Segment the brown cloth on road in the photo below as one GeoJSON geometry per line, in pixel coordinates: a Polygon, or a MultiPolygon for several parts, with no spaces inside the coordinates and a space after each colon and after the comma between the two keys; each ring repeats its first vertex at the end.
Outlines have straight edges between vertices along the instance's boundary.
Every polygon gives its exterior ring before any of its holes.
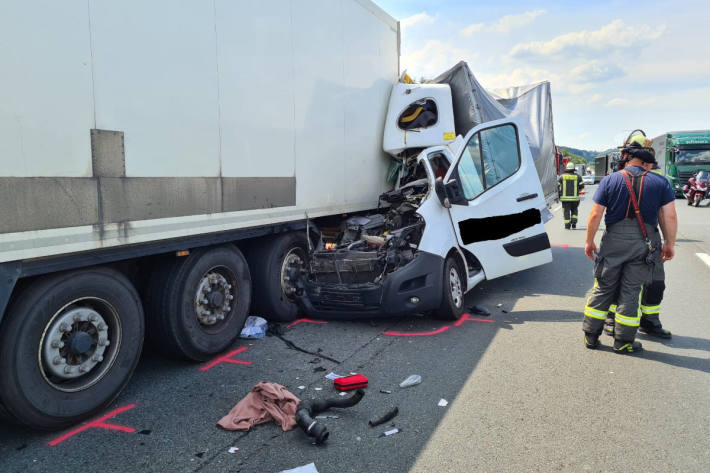
{"type": "Polygon", "coordinates": [[[283,386],[278,384],[262,381],[255,386],[250,393],[234,406],[228,414],[218,421],[218,425],[228,430],[248,431],[252,426],[273,420],[282,427],[283,431],[291,430],[296,426],[295,413],[300,400],[283,386]]]}

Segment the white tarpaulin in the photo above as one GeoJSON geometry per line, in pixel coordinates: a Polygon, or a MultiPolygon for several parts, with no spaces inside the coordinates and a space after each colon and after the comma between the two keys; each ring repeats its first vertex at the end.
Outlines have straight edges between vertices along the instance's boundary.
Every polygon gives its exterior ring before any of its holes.
{"type": "Polygon", "coordinates": [[[550,86],[549,82],[511,88],[487,90],[483,88],[473,75],[466,63],[462,62],[428,82],[447,84],[451,87],[456,134],[463,136],[472,128],[482,123],[503,118],[514,117],[520,121],[524,129],[548,205],[557,198],[557,188],[554,149],[554,138],[550,86]]]}

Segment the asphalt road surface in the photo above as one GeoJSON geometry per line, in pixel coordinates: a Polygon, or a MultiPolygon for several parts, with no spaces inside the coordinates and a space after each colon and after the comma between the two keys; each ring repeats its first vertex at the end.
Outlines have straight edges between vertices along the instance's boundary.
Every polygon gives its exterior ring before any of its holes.
{"type": "Polygon", "coordinates": [[[676,258],[666,265],[667,289],[660,319],[674,336],[666,342],[639,336],[646,350],[638,357],[611,353],[609,336],[598,351],[584,349],[580,322],[585,298],[592,284],[592,263],[582,254],[589,200],[580,206],[581,223],[576,230],[564,230],[559,209],[547,226],[553,246],[554,263],[485,283],[468,293],[468,303],[486,306],[493,315],[455,325],[421,317],[352,322],[301,323],[285,330],[283,337],[312,354],[294,350],[278,337],[239,341],[232,349],[247,348],[232,357],[252,364],[220,363],[211,367],[174,361],[146,352],[130,384],[103,416],[116,413],[114,417],[57,433],[36,433],[6,424],[0,425],[0,472],[277,472],[313,462],[319,472],[624,472],[710,472],[710,310],[708,304],[710,256],[710,207],[688,208],[683,200],[677,200],[680,224],[676,258]],[[327,444],[317,447],[300,429],[284,432],[274,423],[257,426],[247,433],[225,431],[214,424],[261,380],[281,383],[301,398],[324,398],[338,395],[325,375],[332,371],[339,374],[364,373],[371,381],[364,400],[353,408],[326,412],[339,418],[323,420],[331,433],[327,444]],[[372,429],[366,422],[397,405],[400,414],[387,424],[372,429]],[[409,374],[420,374],[423,383],[404,390],[397,386],[409,374]],[[390,336],[387,331],[413,333],[436,332],[426,336],[390,336]],[[384,438],[379,435],[395,427],[402,431],[384,438]]]}

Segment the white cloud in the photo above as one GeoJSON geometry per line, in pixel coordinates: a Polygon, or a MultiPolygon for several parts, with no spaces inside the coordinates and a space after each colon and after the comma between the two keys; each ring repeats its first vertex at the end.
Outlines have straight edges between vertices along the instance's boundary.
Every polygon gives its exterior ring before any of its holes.
{"type": "Polygon", "coordinates": [[[603,98],[601,94],[592,94],[588,99],[588,103],[590,104],[594,104],[599,103],[602,99],[603,98]]]}
{"type": "Polygon", "coordinates": [[[431,24],[435,22],[436,18],[431,16],[425,12],[421,12],[408,17],[401,20],[400,23],[401,27],[404,29],[410,28],[418,24],[431,24]]]}
{"type": "Polygon", "coordinates": [[[430,79],[450,68],[460,61],[465,60],[470,62],[478,58],[478,54],[453,46],[452,44],[438,40],[430,40],[420,49],[407,54],[403,55],[401,59],[402,69],[406,69],[411,77],[418,80],[421,76],[430,79]]]}
{"type": "Polygon", "coordinates": [[[626,107],[632,105],[633,102],[629,99],[625,98],[621,98],[617,97],[610,100],[604,105],[607,107],[626,107]]]}
{"type": "Polygon", "coordinates": [[[515,29],[520,28],[529,24],[537,17],[545,13],[545,10],[536,10],[514,15],[505,15],[493,24],[487,25],[484,23],[477,23],[469,25],[461,30],[461,34],[465,36],[470,36],[475,33],[484,30],[489,32],[504,33],[509,33],[515,29]]]}
{"type": "Polygon", "coordinates": [[[573,79],[580,82],[603,82],[615,78],[623,76],[625,72],[617,65],[612,63],[608,64],[603,64],[597,60],[591,60],[593,61],[588,61],[570,70],[569,75],[573,79]]]}
{"type": "Polygon", "coordinates": [[[474,33],[481,31],[484,29],[485,25],[484,23],[475,23],[477,24],[472,24],[466,27],[461,30],[461,34],[465,36],[470,36],[474,33]]]}
{"type": "Polygon", "coordinates": [[[652,41],[660,37],[665,30],[665,24],[655,28],[648,25],[638,25],[628,26],[621,20],[617,19],[597,30],[589,31],[585,30],[563,34],[545,42],[539,41],[518,44],[511,49],[510,56],[519,58],[530,57],[548,57],[555,56],[559,57],[573,55],[584,56],[590,53],[600,53],[609,54],[610,51],[627,48],[652,41]]]}
{"type": "Polygon", "coordinates": [[[547,80],[554,84],[558,76],[546,70],[531,68],[517,68],[509,72],[505,72],[497,74],[479,73],[472,71],[480,81],[483,86],[487,88],[496,89],[535,83],[547,80]]]}

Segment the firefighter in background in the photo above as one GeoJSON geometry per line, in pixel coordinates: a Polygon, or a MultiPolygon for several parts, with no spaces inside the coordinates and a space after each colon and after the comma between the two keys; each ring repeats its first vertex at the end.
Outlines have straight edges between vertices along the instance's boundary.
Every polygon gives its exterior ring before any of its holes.
{"type": "Polygon", "coordinates": [[[582,177],[576,174],[574,165],[571,161],[567,163],[565,172],[558,177],[558,190],[564,213],[564,224],[566,229],[576,228],[578,214],[577,216],[580,199],[580,192],[584,187],[582,177]]]}
{"type": "MultiPolygon", "coordinates": [[[[662,262],[655,265],[650,283],[643,286],[642,296],[640,305],[641,315],[639,331],[648,335],[668,339],[672,337],[671,332],[663,327],[660,321],[660,307],[665,287],[665,274],[662,262]]],[[[614,335],[616,308],[618,304],[614,303],[610,307],[605,323],[604,332],[608,335],[613,337],[614,335]]],[[[653,172],[659,175],[664,175],[659,168],[658,161],[651,163],[644,163],[643,166],[647,171],[653,172]]],[[[643,147],[653,152],[651,140],[643,139],[643,147]]],[[[623,157],[628,161],[628,156],[623,157]]]]}

